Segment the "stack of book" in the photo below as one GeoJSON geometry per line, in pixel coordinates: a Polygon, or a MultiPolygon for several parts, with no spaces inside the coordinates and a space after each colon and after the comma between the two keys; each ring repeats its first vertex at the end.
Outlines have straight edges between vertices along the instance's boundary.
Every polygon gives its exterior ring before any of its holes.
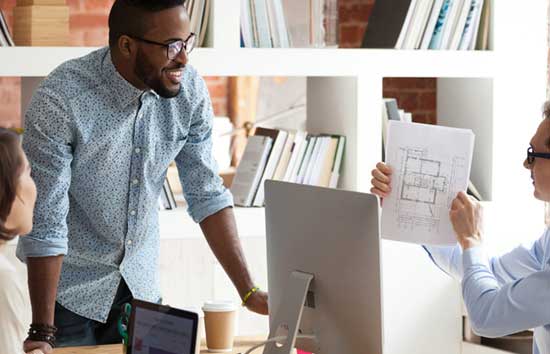
{"type": "Polygon", "coordinates": [[[14,46],[14,42],[13,41],[10,33],[8,27],[6,19],[1,9],[0,10],[0,47],[10,46],[14,46]]]}
{"type": "Polygon", "coordinates": [[[185,4],[188,13],[190,18],[190,24],[191,32],[196,33],[196,43],[198,47],[202,47],[204,44],[207,32],[207,27],[209,22],[210,14],[210,9],[212,4],[212,0],[188,0],[185,4]]]}
{"type": "Polygon", "coordinates": [[[257,128],[254,136],[249,137],[242,159],[237,169],[231,188],[236,205],[248,207],[253,206],[260,207],[264,205],[264,182],[268,179],[333,188],[337,187],[345,146],[345,137],[338,135],[315,135],[300,131],[296,132],[288,132],[283,130],[263,128],[257,128]]]}
{"type": "Polygon", "coordinates": [[[64,0],[17,0],[17,5],[14,9],[14,41],[17,46],[67,46],[69,43],[69,9],[64,0]]]}
{"type": "Polygon", "coordinates": [[[285,48],[290,47],[290,37],[287,26],[282,0],[241,0],[241,33],[242,41],[245,47],[260,47],[264,48],[279,47],[285,48]]]}
{"type": "Polygon", "coordinates": [[[363,40],[363,47],[370,48],[421,49],[466,50],[488,50],[490,20],[491,14],[491,0],[386,0],[376,2],[373,9],[363,40]]]}
{"type": "Polygon", "coordinates": [[[300,47],[304,48],[327,47],[336,47],[338,43],[338,5],[336,0],[241,0],[241,43],[243,47],[274,48],[300,47]]]}

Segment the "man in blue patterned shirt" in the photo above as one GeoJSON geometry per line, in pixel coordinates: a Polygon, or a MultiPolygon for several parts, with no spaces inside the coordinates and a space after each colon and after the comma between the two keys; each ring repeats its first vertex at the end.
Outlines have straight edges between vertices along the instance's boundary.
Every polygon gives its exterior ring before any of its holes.
{"type": "MultiPolygon", "coordinates": [[[[134,297],[154,302],[160,299],[158,271],[159,246],[158,199],[169,164],[175,159],[191,217],[200,225],[211,248],[251,311],[267,315],[267,294],[255,289],[242,252],[232,210],[232,195],[223,186],[211,151],[213,114],[208,92],[203,80],[187,62],[196,37],[190,31],[189,19],[182,0],[116,0],[109,16],[110,45],[81,58],[64,63],[53,71],[38,88],[26,113],[24,147],[33,168],[33,175],[39,190],[33,232],[19,243],[18,256],[27,263],[34,324],[44,334],[53,333],[57,327],[57,342],[59,346],[100,344],[121,342],[116,327],[120,305],[134,297]]],[[[25,350],[39,348],[47,354],[53,351],[45,337],[31,334],[25,343],[25,350]]]]}

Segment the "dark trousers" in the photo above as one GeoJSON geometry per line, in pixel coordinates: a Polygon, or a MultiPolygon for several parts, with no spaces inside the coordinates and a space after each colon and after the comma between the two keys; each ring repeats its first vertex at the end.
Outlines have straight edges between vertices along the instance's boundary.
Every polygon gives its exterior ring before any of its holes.
{"type": "Polygon", "coordinates": [[[55,306],[55,325],[58,329],[56,336],[56,344],[60,347],[93,345],[112,344],[118,344],[122,342],[122,338],[118,331],[118,322],[121,312],[121,308],[124,303],[131,302],[133,297],[124,280],[122,280],[119,286],[106,323],[101,323],[78,315],[66,309],[57,302],[55,306]]]}

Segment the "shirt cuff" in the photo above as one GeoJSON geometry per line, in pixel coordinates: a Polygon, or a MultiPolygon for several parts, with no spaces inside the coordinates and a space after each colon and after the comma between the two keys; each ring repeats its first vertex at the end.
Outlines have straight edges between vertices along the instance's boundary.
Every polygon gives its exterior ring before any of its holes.
{"type": "Polygon", "coordinates": [[[53,256],[66,255],[68,250],[68,244],[66,239],[51,239],[45,240],[29,236],[20,237],[17,247],[16,254],[17,258],[25,264],[28,257],[49,257],[53,256]]]}
{"type": "Polygon", "coordinates": [[[467,249],[463,253],[463,267],[465,275],[467,269],[473,266],[481,266],[489,268],[489,264],[488,259],[484,251],[482,246],[478,246],[467,249]]]}
{"type": "Polygon", "coordinates": [[[233,207],[233,197],[231,193],[228,189],[224,189],[226,190],[221,194],[204,202],[194,203],[193,206],[189,206],[188,212],[191,217],[196,223],[200,223],[206,218],[214,214],[219,211],[228,207],[233,207]]]}

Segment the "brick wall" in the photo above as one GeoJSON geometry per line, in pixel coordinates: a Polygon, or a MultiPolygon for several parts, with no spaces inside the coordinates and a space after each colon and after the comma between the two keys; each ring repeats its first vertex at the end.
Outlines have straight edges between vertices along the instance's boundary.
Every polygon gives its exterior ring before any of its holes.
{"type": "Polygon", "coordinates": [[[436,78],[385,78],[383,82],[383,96],[389,98],[396,98],[398,103],[399,108],[412,113],[413,121],[421,123],[437,124],[436,104],[437,96],[436,78]]]}
{"type": "MultiPolygon", "coordinates": [[[[103,46],[108,44],[108,16],[113,0],[66,0],[70,10],[70,45],[75,46],[103,46]]],[[[21,126],[20,91],[20,78],[4,78],[0,77],[0,122],[1,126],[17,127],[21,126]]],[[[227,116],[228,88],[228,80],[224,77],[205,77],[206,81],[211,94],[214,111],[216,115],[227,116]]],[[[16,0],[0,0],[0,6],[7,19],[8,24],[11,29],[13,18],[12,13],[16,0]]]]}

